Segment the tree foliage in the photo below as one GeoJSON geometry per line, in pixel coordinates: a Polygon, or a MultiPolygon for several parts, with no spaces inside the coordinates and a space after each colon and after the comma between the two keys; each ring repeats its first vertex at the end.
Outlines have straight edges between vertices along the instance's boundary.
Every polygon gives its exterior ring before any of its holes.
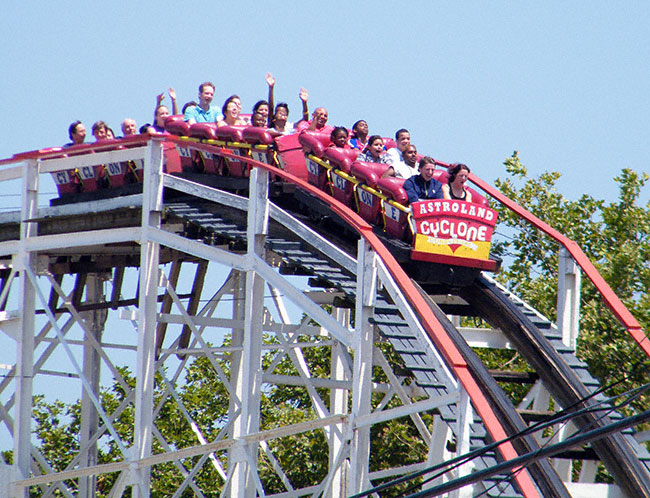
{"type": "MultiPolygon", "coordinates": [[[[644,206],[639,205],[642,191],[649,177],[626,168],[614,179],[619,188],[617,200],[609,203],[584,194],[577,200],[569,200],[557,191],[556,184],[561,174],[557,172],[545,172],[537,178],[530,178],[516,151],[504,163],[509,178],[496,180],[495,184],[504,194],[579,245],[609,285],[640,323],[644,331],[650,331],[650,253],[650,202],[644,206]]],[[[617,385],[616,393],[647,382],[648,360],[638,346],[603,303],[600,294],[589,280],[582,278],[580,329],[577,348],[578,355],[587,362],[591,371],[605,386],[625,378],[627,382],[617,385]]],[[[551,319],[556,319],[558,264],[558,244],[502,206],[497,206],[503,238],[495,247],[507,261],[511,262],[498,278],[529,303],[551,319]]],[[[636,409],[650,406],[650,398],[642,395],[632,406],[636,409]]]]}
{"type": "MultiPolygon", "coordinates": [[[[156,428],[170,449],[180,449],[198,444],[196,429],[200,430],[206,441],[216,441],[227,427],[230,398],[227,389],[208,358],[203,356],[193,360],[186,369],[184,379],[175,386],[180,403],[166,395],[166,384],[161,375],[156,375],[154,403],[159,409],[155,419],[156,428]],[[195,424],[191,424],[184,415],[183,408],[195,424]]],[[[59,401],[49,402],[40,396],[35,399],[35,432],[40,448],[53,470],[63,471],[79,451],[80,402],[68,405],[59,401]]],[[[328,444],[322,430],[314,430],[288,437],[273,439],[267,442],[267,447],[295,489],[315,485],[326,477],[329,463],[328,444]]],[[[426,457],[427,449],[410,420],[393,420],[372,427],[371,469],[375,470],[419,462],[426,457]]],[[[276,385],[262,389],[260,415],[261,430],[287,426],[316,418],[308,390],[304,386],[276,385]]],[[[102,405],[107,413],[117,415],[114,425],[125,446],[132,445],[134,414],[132,403],[125,404],[128,396],[124,383],[132,390],[136,381],[128,369],[121,368],[122,383],[116,381],[101,392],[102,405]],[[116,412],[123,403],[126,408],[116,412]]],[[[211,463],[196,457],[183,461],[186,472],[191,472],[195,465],[200,465],[193,480],[205,496],[220,496],[224,481],[211,463]]],[[[184,482],[183,474],[173,463],[152,467],[151,497],[168,496],[184,482]]],[[[328,378],[330,374],[330,347],[316,346],[302,349],[312,377],[328,378]]],[[[259,475],[267,495],[287,491],[270,459],[260,450],[259,475]]],[[[106,435],[99,440],[99,463],[123,461],[116,441],[106,435]]],[[[97,496],[108,496],[117,478],[117,474],[101,475],[97,485],[97,496]]],[[[293,362],[286,356],[273,370],[274,374],[297,376],[298,372],[293,362]]],[[[230,376],[230,362],[227,354],[216,361],[226,375],[230,376]]],[[[392,363],[399,360],[389,345],[379,344],[392,363]]],[[[318,393],[327,409],[330,403],[328,391],[318,389],[318,393]]],[[[386,381],[385,374],[378,368],[374,368],[374,382],[386,381]]],[[[153,453],[161,453],[164,449],[160,441],[154,438],[153,453]]],[[[213,456],[226,468],[226,451],[213,456]]],[[[270,352],[263,357],[263,367],[268,368],[272,359],[270,352]]],[[[373,394],[374,408],[382,401],[383,394],[373,394]]],[[[181,496],[195,496],[193,490],[188,487],[181,496]]],[[[298,342],[315,342],[315,338],[304,336],[298,342]]],[[[392,399],[387,408],[397,406],[398,402],[392,399]]],[[[67,482],[74,489],[76,482],[67,482]]],[[[35,490],[33,496],[41,496],[35,490]]]]}

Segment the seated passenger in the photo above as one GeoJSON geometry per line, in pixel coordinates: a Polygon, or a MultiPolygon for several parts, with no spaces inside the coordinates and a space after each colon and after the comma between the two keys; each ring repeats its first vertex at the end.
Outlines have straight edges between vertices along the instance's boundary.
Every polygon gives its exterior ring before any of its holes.
{"type": "Polygon", "coordinates": [[[351,148],[357,149],[363,151],[367,145],[368,133],[369,130],[367,122],[364,120],[360,120],[355,122],[352,128],[352,137],[349,142],[351,148]]]}
{"type": "Polygon", "coordinates": [[[298,132],[305,130],[315,131],[325,133],[331,133],[333,129],[332,125],[327,125],[328,113],[326,109],[322,107],[318,107],[313,113],[311,121],[301,121],[296,127],[298,132]]]}
{"type": "Polygon", "coordinates": [[[80,144],[84,143],[86,135],[86,131],[85,127],[81,121],[77,120],[70,124],[68,131],[71,142],[64,145],[64,147],[69,147],[80,144]]]}
{"type": "Polygon", "coordinates": [[[378,135],[374,135],[368,138],[368,143],[365,150],[357,158],[358,161],[371,162],[382,164],[389,164],[388,160],[384,153],[384,145],[382,137],[378,135]]]}
{"type": "Polygon", "coordinates": [[[231,95],[224,103],[222,109],[223,119],[217,121],[217,126],[243,126],[247,124],[244,120],[239,117],[241,109],[241,99],[236,95],[231,95]]]}
{"type": "Polygon", "coordinates": [[[186,107],[184,114],[184,120],[190,124],[198,122],[216,122],[219,112],[217,108],[211,105],[214,96],[215,88],[214,84],[211,82],[204,82],[199,87],[199,105],[186,107]]]}
{"type": "MultiPolygon", "coordinates": [[[[168,93],[172,102],[172,111],[174,115],[178,115],[178,110],[175,90],[171,86],[168,90],[168,93]]],[[[160,107],[165,96],[164,92],[157,95],[156,110],[160,107]]]]}
{"type": "MultiPolygon", "coordinates": [[[[269,112],[274,110],[274,93],[275,77],[269,72],[267,72],[265,78],[269,89],[268,94],[268,98],[269,112]]],[[[301,121],[308,121],[309,117],[308,104],[307,105],[308,97],[308,93],[306,89],[300,87],[299,96],[302,103],[303,117],[301,121]]],[[[268,126],[271,130],[274,128],[272,120],[273,121],[280,105],[279,103],[275,108],[274,114],[269,121],[268,126]]],[[[284,134],[293,133],[293,124],[290,125],[291,131],[286,133],[284,129],[276,130],[284,134]]],[[[288,116],[289,112],[286,104],[282,103],[288,116]]]]}
{"type": "Polygon", "coordinates": [[[92,133],[96,140],[97,141],[103,140],[107,139],[107,126],[105,122],[101,121],[98,121],[93,124],[92,129],[92,133]]]}
{"type": "Polygon", "coordinates": [[[349,137],[348,130],[344,127],[335,127],[330,136],[331,142],[330,147],[349,148],[348,141],[348,135],[349,137]]]}
{"type": "Polygon", "coordinates": [[[270,131],[274,131],[280,133],[284,135],[290,134],[294,132],[294,127],[293,123],[288,122],[289,109],[287,103],[279,103],[275,108],[274,116],[272,117],[270,125],[270,131]]]}
{"type": "Polygon", "coordinates": [[[106,129],[106,138],[109,139],[114,139],[115,137],[115,135],[113,131],[110,127],[107,126],[106,129]]]}
{"type": "Polygon", "coordinates": [[[130,118],[126,118],[121,124],[121,128],[123,133],[123,137],[131,136],[137,134],[137,126],[135,120],[134,120],[130,118]]]}
{"type": "Polygon", "coordinates": [[[149,133],[154,134],[157,132],[156,131],[151,124],[147,123],[146,123],[139,128],[139,133],[142,134],[149,133]]]}
{"type": "Polygon", "coordinates": [[[472,202],[472,195],[464,186],[468,178],[470,171],[469,167],[460,163],[455,165],[448,170],[449,175],[448,184],[443,184],[442,187],[443,194],[445,199],[452,199],[463,200],[468,202],[472,202]]]}
{"type": "Polygon", "coordinates": [[[183,105],[181,113],[184,116],[188,108],[195,107],[198,105],[195,101],[190,101],[186,103],[183,105]]]}
{"type": "MultiPolygon", "coordinates": [[[[269,102],[265,100],[260,100],[254,105],[251,116],[255,115],[257,113],[263,116],[268,124],[270,109],[269,102]]],[[[266,127],[266,122],[263,126],[266,127]]],[[[251,118],[251,124],[252,122],[252,117],[251,118]]]]}
{"type": "MultiPolygon", "coordinates": [[[[392,148],[387,151],[387,155],[391,165],[401,161],[403,153],[405,149],[410,143],[410,134],[408,130],[402,128],[395,133],[396,148],[392,148]]],[[[408,175],[408,177],[412,175],[408,175]]]]}
{"type": "MultiPolygon", "coordinates": [[[[399,160],[394,160],[391,164],[391,169],[389,175],[405,179],[418,174],[417,165],[417,150],[415,146],[410,144],[405,147],[403,152],[399,156],[399,160]]],[[[393,148],[388,151],[386,155],[391,151],[397,149],[393,148]]]]}
{"type": "Polygon", "coordinates": [[[251,126],[255,127],[266,128],[267,120],[267,119],[264,115],[259,112],[256,112],[252,115],[251,120],[251,126]]]}
{"type": "Polygon", "coordinates": [[[409,203],[427,199],[443,199],[442,185],[439,181],[433,178],[435,167],[435,162],[433,158],[426,156],[419,161],[419,174],[406,179],[403,185],[403,189],[407,193],[409,203]]]}
{"type": "Polygon", "coordinates": [[[152,126],[154,130],[158,133],[165,133],[165,129],[164,127],[165,123],[165,119],[170,115],[169,110],[165,105],[160,105],[155,109],[154,121],[152,126]]]}
{"type": "MultiPolygon", "coordinates": [[[[165,118],[169,116],[170,112],[168,107],[161,104],[165,97],[164,92],[157,95],[157,101],[154,115],[153,128],[159,133],[165,133],[164,123],[165,125],[165,118]]],[[[178,114],[178,111],[175,90],[173,88],[169,88],[168,92],[172,103],[172,109],[174,115],[178,114]]]]}

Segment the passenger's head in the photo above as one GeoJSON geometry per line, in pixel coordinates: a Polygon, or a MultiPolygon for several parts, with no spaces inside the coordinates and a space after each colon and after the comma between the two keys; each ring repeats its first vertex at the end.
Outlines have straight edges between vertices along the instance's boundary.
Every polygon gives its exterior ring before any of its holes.
{"type": "Polygon", "coordinates": [[[222,112],[225,121],[234,121],[238,118],[241,108],[241,101],[237,95],[232,95],[225,101],[222,107],[222,112]]]}
{"type": "Polygon", "coordinates": [[[137,134],[137,126],[135,120],[134,120],[130,118],[126,118],[122,123],[121,126],[122,132],[124,136],[128,136],[137,134]]]}
{"type": "Polygon", "coordinates": [[[274,115],[272,122],[272,126],[278,126],[282,129],[288,120],[289,113],[289,109],[287,104],[283,102],[276,104],[274,115]]]}
{"type": "Polygon", "coordinates": [[[383,151],[384,147],[383,138],[378,135],[371,135],[368,139],[365,151],[369,151],[371,155],[375,158],[379,158],[383,151]]]}
{"type": "Polygon", "coordinates": [[[448,171],[449,176],[448,180],[448,184],[453,184],[458,187],[463,187],[468,178],[470,172],[470,168],[466,165],[461,163],[457,163],[452,166],[448,171]]]}
{"type": "Polygon", "coordinates": [[[410,142],[410,134],[408,130],[404,129],[399,129],[395,134],[395,138],[398,149],[403,152],[405,148],[410,142]]]}
{"type": "Polygon", "coordinates": [[[328,118],[328,113],[326,109],[322,107],[318,107],[313,113],[312,117],[317,129],[324,127],[326,125],[328,118]]]}
{"type": "Polygon", "coordinates": [[[77,120],[70,124],[69,129],[69,137],[71,141],[75,144],[80,144],[84,142],[86,134],[86,130],[85,127],[81,121],[77,120]]]}
{"type": "Polygon", "coordinates": [[[198,105],[197,102],[193,101],[188,101],[182,108],[182,114],[185,114],[185,111],[190,107],[194,107],[198,105]]]}
{"type": "Polygon", "coordinates": [[[363,137],[367,136],[369,128],[367,122],[364,120],[359,120],[353,124],[352,128],[353,134],[354,132],[355,137],[361,136],[363,137]]]}
{"type": "Polygon", "coordinates": [[[416,167],[417,161],[417,148],[412,144],[408,144],[405,148],[402,154],[403,159],[406,164],[414,168],[416,167]]]}
{"type": "Polygon", "coordinates": [[[109,139],[114,139],[115,137],[113,130],[109,127],[106,127],[106,138],[109,139]]]}
{"type": "Polygon", "coordinates": [[[101,121],[98,121],[93,124],[92,129],[92,133],[97,141],[107,139],[107,126],[105,122],[101,121]]]}
{"type": "Polygon", "coordinates": [[[349,134],[348,135],[348,130],[344,127],[335,127],[331,134],[330,139],[334,146],[343,148],[346,145],[349,134]]]}
{"type": "Polygon", "coordinates": [[[432,180],[435,169],[435,160],[429,156],[425,156],[420,160],[418,168],[419,168],[420,176],[426,181],[432,180]]]}
{"type": "Polygon", "coordinates": [[[211,82],[203,82],[199,87],[199,105],[204,109],[210,106],[214,96],[215,90],[215,85],[211,82]]]}
{"type": "Polygon", "coordinates": [[[265,128],[267,123],[267,120],[265,116],[263,116],[260,112],[256,112],[252,115],[251,119],[251,123],[253,127],[258,127],[265,128]]]}
{"type": "Polygon", "coordinates": [[[146,123],[139,128],[139,132],[140,134],[151,133],[156,133],[156,131],[152,126],[151,124],[147,123],[146,123]]]}
{"type": "Polygon", "coordinates": [[[165,120],[170,114],[168,109],[165,105],[161,105],[156,108],[154,119],[154,125],[160,128],[164,128],[165,120]]]}
{"type": "Polygon", "coordinates": [[[270,112],[269,105],[268,101],[264,100],[260,100],[254,105],[253,110],[253,114],[258,113],[262,114],[267,119],[270,112]]]}

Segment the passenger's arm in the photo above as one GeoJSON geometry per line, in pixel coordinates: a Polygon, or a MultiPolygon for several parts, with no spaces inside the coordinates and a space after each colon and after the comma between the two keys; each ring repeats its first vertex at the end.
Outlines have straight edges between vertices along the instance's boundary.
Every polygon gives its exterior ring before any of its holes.
{"type": "Polygon", "coordinates": [[[418,191],[417,193],[415,183],[411,179],[407,179],[403,184],[403,188],[408,196],[408,200],[409,204],[419,201],[418,191]]]}
{"type": "Polygon", "coordinates": [[[172,102],[172,111],[173,115],[178,115],[178,109],[177,105],[176,94],[174,89],[170,87],[168,90],[168,93],[172,102]]]}
{"type": "Polygon", "coordinates": [[[308,93],[306,89],[305,88],[301,88],[299,94],[300,99],[302,102],[302,110],[303,120],[305,121],[309,121],[308,98],[308,93]]]}
{"type": "Polygon", "coordinates": [[[274,89],[275,79],[271,73],[268,71],[265,78],[268,86],[268,92],[269,112],[267,124],[270,128],[274,113],[274,89]]]}
{"type": "Polygon", "coordinates": [[[442,187],[443,198],[446,199],[451,200],[450,189],[448,184],[443,184],[442,187]]]}

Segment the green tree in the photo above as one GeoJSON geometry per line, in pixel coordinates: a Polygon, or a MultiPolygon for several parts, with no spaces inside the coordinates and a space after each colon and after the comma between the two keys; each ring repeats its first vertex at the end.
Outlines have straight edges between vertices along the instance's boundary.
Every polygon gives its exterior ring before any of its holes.
{"type": "MultiPolygon", "coordinates": [[[[569,200],[557,191],[556,184],[561,175],[557,172],[545,172],[537,178],[530,178],[516,151],[504,163],[509,178],[496,180],[495,184],[504,194],[579,245],[609,285],[641,324],[645,331],[650,331],[650,264],[650,202],[644,206],[639,205],[640,194],[648,179],[647,175],[626,168],[614,179],[619,187],[618,200],[608,203],[585,194],[576,200],[569,200]]],[[[524,299],[552,320],[556,318],[558,256],[558,244],[502,206],[497,206],[503,239],[494,246],[510,263],[497,277],[524,299]]],[[[647,382],[648,359],[603,303],[600,295],[588,279],[582,278],[580,332],[577,348],[578,356],[588,363],[592,373],[605,385],[627,378],[627,382],[618,385],[614,392],[620,392],[647,382]]],[[[638,398],[631,407],[635,410],[650,407],[650,398],[645,395],[638,398]]]]}

